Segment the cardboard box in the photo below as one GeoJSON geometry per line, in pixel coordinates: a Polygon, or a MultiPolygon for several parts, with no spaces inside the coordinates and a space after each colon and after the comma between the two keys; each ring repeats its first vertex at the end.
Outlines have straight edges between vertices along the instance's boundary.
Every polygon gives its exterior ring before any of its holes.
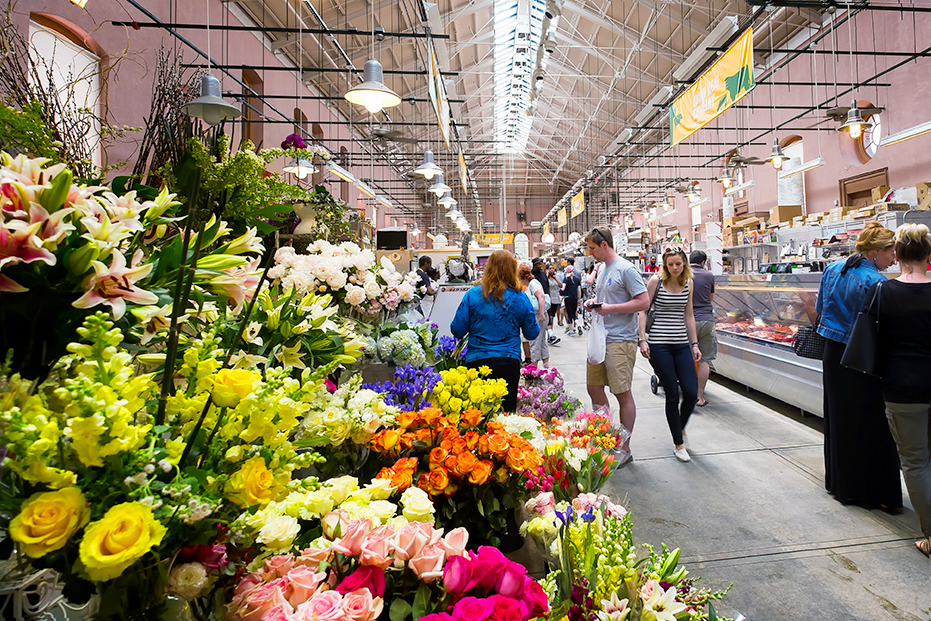
{"type": "Polygon", "coordinates": [[[871,195],[873,204],[881,203],[891,188],[888,186],[882,185],[871,189],[871,195]]]}
{"type": "Polygon", "coordinates": [[[906,211],[910,209],[910,206],[906,203],[878,203],[871,206],[876,214],[883,213],[890,211],[906,211]]]}
{"type": "Polygon", "coordinates": [[[921,182],[915,185],[919,202],[924,198],[931,195],[931,182],[921,182]]]}
{"type": "Polygon", "coordinates": [[[777,223],[790,220],[794,217],[802,215],[802,205],[785,205],[783,206],[777,206],[769,210],[769,221],[774,224],[777,223]]]}
{"type": "Polygon", "coordinates": [[[931,210],[931,194],[929,194],[924,197],[919,199],[919,202],[916,208],[918,210],[931,210]]]}
{"type": "Polygon", "coordinates": [[[723,218],[723,228],[733,227],[734,224],[736,219],[735,217],[731,217],[727,218],[723,218]]]}

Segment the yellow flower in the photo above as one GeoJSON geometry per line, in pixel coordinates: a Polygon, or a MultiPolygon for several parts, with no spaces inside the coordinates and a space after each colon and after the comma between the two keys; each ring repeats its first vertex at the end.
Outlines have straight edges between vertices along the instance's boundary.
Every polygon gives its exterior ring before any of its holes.
{"type": "Polygon", "coordinates": [[[254,384],[260,378],[256,373],[241,369],[221,369],[216,373],[212,394],[213,402],[220,407],[236,407],[240,401],[252,392],[254,384]]]}
{"type": "Polygon", "coordinates": [[[102,519],[91,524],[87,529],[81,542],[79,550],[80,559],[89,577],[95,581],[108,581],[120,576],[125,570],[154,547],[160,544],[167,529],[154,516],[151,507],[138,502],[130,502],[113,506],[102,519]]]}
{"type": "Polygon", "coordinates": [[[12,520],[9,529],[12,539],[22,544],[24,553],[29,557],[38,558],[49,552],[62,548],[76,531],[85,525],[89,519],[89,514],[86,508],[86,501],[80,489],[76,487],[67,487],[58,491],[35,494],[25,501],[19,514],[12,520]]]}
{"type": "Polygon", "coordinates": [[[58,489],[69,486],[73,486],[77,480],[76,474],[71,471],[50,467],[44,462],[37,460],[30,460],[29,466],[22,474],[25,479],[35,482],[44,483],[54,489],[58,489]]]}
{"type": "Polygon", "coordinates": [[[248,507],[256,505],[264,505],[275,499],[274,497],[279,492],[277,482],[273,473],[267,468],[264,457],[256,456],[246,461],[240,469],[230,477],[229,488],[235,495],[229,499],[240,505],[248,507]]]}

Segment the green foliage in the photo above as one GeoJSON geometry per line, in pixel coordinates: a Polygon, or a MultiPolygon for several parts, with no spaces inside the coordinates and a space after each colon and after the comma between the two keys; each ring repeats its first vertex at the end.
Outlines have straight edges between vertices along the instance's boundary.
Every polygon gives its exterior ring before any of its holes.
{"type": "Polygon", "coordinates": [[[32,157],[41,157],[59,160],[59,149],[61,143],[56,141],[55,136],[42,117],[42,106],[40,102],[32,101],[20,110],[0,104],[0,150],[4,150],[14,155],[24,153],[32,157]]]}
{"type": "Polygon", "coordinates": [[[309,234],[311,239],[323,239],[334,244],[354,239],[356,234],[356,228],[360,219],[358,212],[352,210],[346,202],[335,198],[323,185],[317,185],[304,202],[313,207],[314,218],[313,227],[309,234]]]}

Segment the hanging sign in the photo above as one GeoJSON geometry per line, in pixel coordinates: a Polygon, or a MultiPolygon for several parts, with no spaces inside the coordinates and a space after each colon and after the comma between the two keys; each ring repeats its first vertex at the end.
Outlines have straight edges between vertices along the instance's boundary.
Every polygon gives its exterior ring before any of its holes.
{"type": "Polygon", "coordinates": [[[753,73],[753,31],[751,27],[706,71],[681,95],[672,104],[669,109],[670,135],[671,145],[675,146],[712,121],[751,91],[755,85],[753,73]]]}
{"type": "Polygon", "coordinates": [[[447,147],[450,147],[450,119],[451,113],[444,81],[440,69],[433,47],[431,44],[429,57],[430,65],[430,74],[428,77],[430,94],[433,101],[442,137],[447,147]]]}
{"type": "Polygon", "coordinates": [[[543,224],[543,231],[542,236],[543,238],[547,238],[550,234],[550,222],[548,221],[543,224]]]}
{"type": "Polygon", "coordinates": [[[512,244],[514,241],[514,234],[510,233],[507,233],[503,235],[499,233],[486,233],[483,237],[486,244],[512,244]]]}
{"type": "Polygon", "coordinates": [[[565,226],[567,222],[567,215],[566,208],[561,208],[557,213],[557,226],[560,228],[565,226]]]}
{"type": "Polygon", "coordinates": [[[581,189],[579,193],[572,198],[570,202],[571,206],[571,214],[573,218],[581,214],[585,210],[584,189],[581,189]]]}
{"type": "Polygon", "coordinates": [[[462,150],[460,149],[458,154],[459,168],[459,176],[463,191],[467,191],[468,177],[468,170],[462,150]]]}

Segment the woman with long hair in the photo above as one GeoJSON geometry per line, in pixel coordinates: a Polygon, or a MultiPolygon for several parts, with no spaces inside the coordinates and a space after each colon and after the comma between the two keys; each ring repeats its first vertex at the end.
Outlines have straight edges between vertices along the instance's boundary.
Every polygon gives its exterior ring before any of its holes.
{"type": "Polygon", "coordinates": [[[647,285],[653,309],[654,320],[651,328],[647,329],[647,313],[639,313],[639,344],[642,355],[648,359],[663,387],[665,395],[665,413],[674,444],[674,455],[680,462],[690,462],[690,457],[686,445],[685,428],[697,402],[698,385],[695,363],[701,359],[694,317],[691,272],[686,254],[682,249],[669,249],[663,253],[660,273],[651,277],[647,285]],[[682,396],[681,408],[679,402],[680,388],[682,396]]]}
{"type": "Polygon", "coordinates": [[[576,328],[577,313],[579,301],[581,282],[572,265],[566,267],[565,276],[561,293],[564,297],[564,301],[566,312],[567,330],[567,334],[574,335],[578,330],[578,335],[582,334],[581,328],[576,328]]]}
{"type": "Polygon", "coordinates": [[[549,349],[546,328],[547,317],[546,310],[546,295],[539,280],[534,275],[530,264],[526,262],[521,262],[518,269],[518,279],[535,314],[540,328],[540,333],[536,338],[528,339],[530,343],[529,347],[530,351],[529,357],[531,363],[547,366],[549,358],[549,349]]]}
{"type": "Polygon", "coordinates": [[[518,383],[520,378],[521,358],[520,334],[529,339],[536,339],[540,333],[540,325],[528,299],[519,289],[517,274],[517,260],[509,251],[497,250],[489,258],[486,264],[481,286],[474,287],[467,292],[459,306],[450,327],[452,334],[458,338],[469,337],[466,365],[472,368],[486,366],[491,369],[491,378],[507,380],[508,391],[503,404],[503,411],[510,412],[516,411],[518,383]]]}
{"type": "Polygon", "coordinates": [[[887,424],[881,383],[879,379],[842,366],[840,362],[853,329],[858,312],[863,306],[871,286],[886,279],[879,273],[895,262],[894,233],[875,222],[868,222],[856,240],[855,253],[848,260],[831,263],[823,272],[816,307],[820,319],[818,332],[826,338],[822,362],[825,487],[840,503],[895,510],[902,506],[902,495],[896,446],[887,424]]]}
{"type": "Polygon", "coordinates": [[[889,429],[896,445],[909,497],[918,517],[924,538],[916,542],[917,548],[926,556],[931,555],[931,410],[931,384],[926,377],[931,363],[931,280],[926,273],[931,256],[931,239],[928,227],[922,224],[908,223],[896,229],[894,247],[901,271],[899,278],[873,285],[865,297],[863,310],[877,316],[880,336],[879,361],[882,394],[889,429]],[[877,298],[872,305],[874,292],[877,298]]]}

